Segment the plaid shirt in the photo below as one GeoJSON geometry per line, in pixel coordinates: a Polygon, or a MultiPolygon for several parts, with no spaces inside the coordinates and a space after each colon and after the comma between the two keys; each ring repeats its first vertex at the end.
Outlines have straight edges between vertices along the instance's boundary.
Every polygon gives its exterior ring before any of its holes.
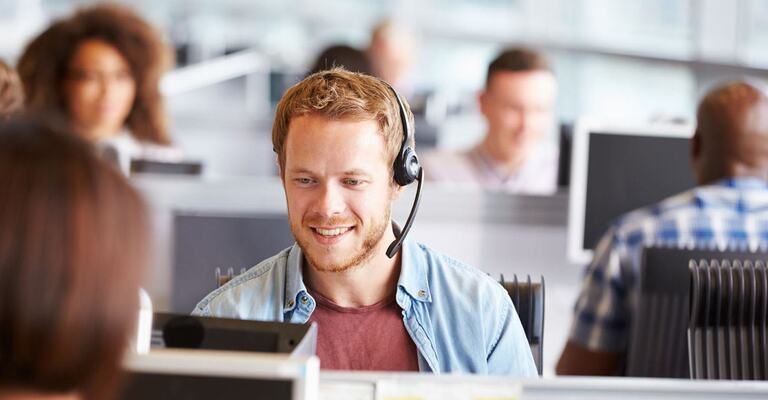
{"type": "Polygon", "coordinates": [[[638,294],[637,285],[643,247],[655,245],[683,247],[716,248],[747,248],[753,250],[768,248],[768,182],[755,178],[730,178],[711,185],[698,187],[667,199],[657,204],[628,213],[616,220],[597,244],[592,263],[587,266],[580,295],[576,301],[570,336],[571,340],[594,351],[626,353],[632,313],[636,306],[638,294]]]}

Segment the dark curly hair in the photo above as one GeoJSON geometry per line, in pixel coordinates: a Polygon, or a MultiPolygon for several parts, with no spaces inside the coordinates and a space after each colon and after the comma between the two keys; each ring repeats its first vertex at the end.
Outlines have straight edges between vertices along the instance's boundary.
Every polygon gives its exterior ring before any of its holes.
{"type": "Polygon", "coordinates": [[[158,31],[129,8],[113,4],[108,4],[82,8],[70,17],[56,21],[26,47],[17,67],[26,95],[26,106],[31,111],[53,114],[67,114],[62,83],[66,76],[69,64],[79,45],[86,40],[97,39],[107,42],[121,53],[129,63],[136,86],[136,96],[126,123],[133,136],[142,141],[166,145],[171,143],[162,97],[159,91],[159,81],[162,75],[173,63],[173,54],[162,39],[158,31]]]}

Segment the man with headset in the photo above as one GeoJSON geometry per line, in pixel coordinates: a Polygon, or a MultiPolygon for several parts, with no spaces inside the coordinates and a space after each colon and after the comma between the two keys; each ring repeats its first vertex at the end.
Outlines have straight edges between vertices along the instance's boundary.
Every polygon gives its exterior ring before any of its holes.
{"type": "Polygon", "coordinates": [[[450,372],[536,376],[536,370],[526,338],[511,300],[502,286],[480,271],[460,263],[425,246],[406,239],[418,202],[418,197],[402,231],[390,220],[391,206],[407,185],[418,179],[421,188],[422,172],[413,149],[412,115],[407,105],[389,85],[379,79],[338,69],[313,74],[288,90],[277,106],[272,135],[287,202],[289,222],[297,243],[235,278],[203,299],[193,312],[197,315],[300,323],[317,322],[319,329],[317,352],[324,369],[450,372]]]}

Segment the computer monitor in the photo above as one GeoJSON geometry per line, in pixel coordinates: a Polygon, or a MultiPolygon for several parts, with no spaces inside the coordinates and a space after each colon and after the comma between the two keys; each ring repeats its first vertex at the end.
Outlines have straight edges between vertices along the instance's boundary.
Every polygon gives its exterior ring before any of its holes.
{"type": "Polygon", "coordinates": [[[198,161],[185,161],[171,162],[141,159],[132,159],[130,163],[130,173],[131,175],[139,173],[162,174],[198,176],[202,174],[203,166],[202,162],[198,161]]]}
{"type": "Polygon", "coordinates": [[[121,400],[188,399],[248,399],[261,398],[275,400],[316,400],[319,386],[319,360],[314,356],[304,356],[300,357],[276,354],[264,354],[191,350],[163,349],[144,354],[129,354],[124,363],[126,371],[125,381],[116,397],[121,400]]]}
{"type": "Polygon", "coordinates": [[[593,248],[614,219],[625,213],[654,203],[695,186],[695,180],[690,159],[690,140],[694,129],[686,125],[657,125],[641,127],[612,127],[579,120],[574,130],[569,207],[568,236],[568,257],[571,262],[582,264],[590,262],[593,248]]]}
{"type": "Polygon", "coordinates": [[[173,348],[219,350],[293,354],[314,355],[317,338],[317,327],[313,324],[298,324],[290,323],[193,316],[182,314],[154,313],[152,327],[152,348],[173,348]]]}
{"type": "Polygon", "coordinates": [[[562,188],[570,186],[570,178],[571,158],[572,148],[573,132],[574,126],[573,122],[561,122],[559,126],[559,142],[558,165],[558,172],[557,185],[562,188]]]}

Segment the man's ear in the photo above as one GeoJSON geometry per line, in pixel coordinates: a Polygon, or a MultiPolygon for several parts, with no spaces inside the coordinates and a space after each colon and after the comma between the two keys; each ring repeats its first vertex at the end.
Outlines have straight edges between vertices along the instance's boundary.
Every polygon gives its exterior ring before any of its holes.
{"type": "Polygon", "coordinates": [[[698,129],[693,133],[694,134],[691,140],[690,155],[691,160],[694,165],[698,164],[701,154],[701,135],[698,129]]]}
{"type": "Polygon", "coordinates": [[[405,188],[405,187],[398,184],[393,180],[392,182],[393,188],[391,192],[391,201],[395,201],[399,199],[405,188]]]}
{"type": "Polygon", "coordinates": [[[479,108],[479,109],[483,115],[487,115],[488,101],[488,94],[487,90],[483,89],[483,90],[479,91],[477,95],[477,100],[479,108]]]}
{"type": "Polygon", "coordinates": [[[702,171],[702,136],[697,128],[691,140],[690,153],[690,157],[691,165],[695,175],[696,175],[697,181],[701,181],[702,171]]]}
{"type": "Polygon", "coordinates": [[[280,161],[276,159],[275,162],[277,170],[278,175],[282,182],[285,183],[284,171],[279,162],[280,161]]]}

